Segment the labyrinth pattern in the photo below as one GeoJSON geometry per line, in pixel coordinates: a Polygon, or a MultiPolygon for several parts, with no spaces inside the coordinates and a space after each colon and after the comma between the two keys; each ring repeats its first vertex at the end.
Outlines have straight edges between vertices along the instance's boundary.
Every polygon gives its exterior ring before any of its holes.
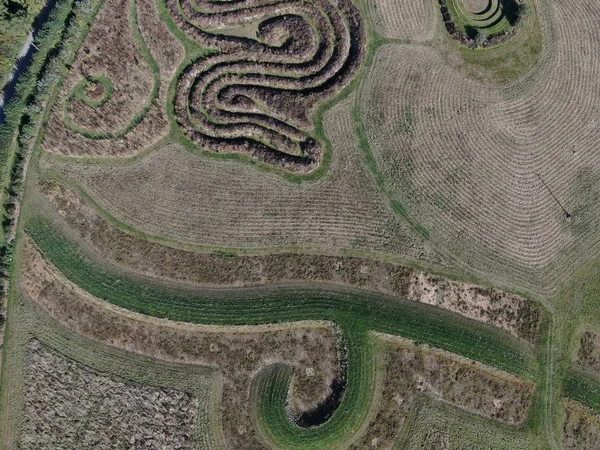
{"type": "Polygon", "coordinates": [[[246,154],[259,161],[294,172],[308,173],[318,167],[324,152],[323,143],[312,135],[312,115],[319,104],[339,91],[350,82],[364,57],[365,31],[358,9],[348,0],[334,2],[329,0],[297,1],[240,0],[221,2],[202,0],[168,1],[168,7],[175,21],[186,35],[208,48],[218,50],[218,54],[201,58],[188,66],[178,81],[175,108],[176,120],[188,138],[200,146],[214,152],[246,154]]]}

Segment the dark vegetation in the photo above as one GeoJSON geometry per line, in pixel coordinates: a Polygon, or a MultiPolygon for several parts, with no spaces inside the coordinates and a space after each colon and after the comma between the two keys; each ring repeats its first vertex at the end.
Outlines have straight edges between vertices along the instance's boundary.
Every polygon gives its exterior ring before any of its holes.
{"type": "MultiPolygon", "coordinates": [[[[499,0],[499,4],[501,9],[501,15],[494,22],[479,26],[476,21],[464,26],[464,31],[457,25],[448,7],[447,0],[438,0],[444,25],[448,33],[456,40],[469,48],[488,47],[500,44],[511,38],[525,11],[525,6],[522,0],[499,0]],[[495,34],[486,35],[485,30],[490,28],[501,22],[505,18],[511,27],[509,30],[504,30],[495,34]]],[[[490,12],[488,9],[480,14],[490,12]]]]}
{"type": "Polygon", "coordinates": [[[323,144],[311,135],[312,122],[310,116],[315,106],[340,91],[353,78],[365,55],[366,36],[360,13],[350,0],[340,1],[336,7],[327,0],[320,0],[300,5],[296,14],[279,15],[277,3],[263,8],[258,33],[260,40],[205,32],[200,27],[210,29],[226,16],[229,24],[244,23],[244,17],[254,9],[239,9],[237,5],[224,8],[211,2],[202,3],[205,12],[199,12],[189,0],[166,3],[171,15],[185,34],[207,48],[217,48],[221,53],[194,61],[180,74],[175,101],[175,114],[178,123],[187,137],[196,144],[216,152],[246,154],[259,161],[294,172],[308,173],[318,168],[324,153],[323,144]],[[278,40],[282,33],[286,38],[283,43],[278,40]]]}
{"type": "Polygon", "coordinates": [[[2,91],[15,64],[19,54],[27,36],[31,30],[34,22],[44,5],[44,0],[4,0],[0,2],[0,91],[2,91]]]}

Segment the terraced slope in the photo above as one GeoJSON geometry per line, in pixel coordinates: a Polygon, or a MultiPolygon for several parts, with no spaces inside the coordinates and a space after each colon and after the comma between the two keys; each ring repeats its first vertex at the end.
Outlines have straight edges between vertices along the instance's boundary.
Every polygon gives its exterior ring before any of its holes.
{"type": "Polygon", "coordinates": [[[351,79],[364,57],[365,33],[358,9],[348,0],[333,3],[329,1],[270,3],[251,2],[218,4],[208,1],[183,0],[166,4],[178,26],[190,37],[205,47],[220,49],[218,56],[204,58],[187,67],[179,78],[175,103],[177,122],[192,141],[212,151],[246,153],[269,164],[295,171],[310,172],[318,166],[323,156],[323,145],[307,134],[311,127],[311,116],[316,105],[343,88],[351,79]],[[222,28],[234,28],[254,22],[258,24],[255,39],[219,34],[222,28]]]}

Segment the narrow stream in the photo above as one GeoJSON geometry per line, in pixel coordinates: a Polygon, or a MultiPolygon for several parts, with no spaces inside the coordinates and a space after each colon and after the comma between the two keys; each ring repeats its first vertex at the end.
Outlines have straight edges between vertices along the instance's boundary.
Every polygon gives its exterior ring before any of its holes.
{"type": "Polygon", "coordinates": [[[35,54],[38,50],[34,42],[41,29],[47,21],[56,4],[56,0],[48,0],[45,6],[35,20],[33,30],[28,36],[22,51],[10,79],[4,88],[0,102],[0,126],[4,123],[6,118],[5,113],[5,105],[9,103],[14,97],[16,93],[16,87],[20,78],[27,70],[35,54]]]}

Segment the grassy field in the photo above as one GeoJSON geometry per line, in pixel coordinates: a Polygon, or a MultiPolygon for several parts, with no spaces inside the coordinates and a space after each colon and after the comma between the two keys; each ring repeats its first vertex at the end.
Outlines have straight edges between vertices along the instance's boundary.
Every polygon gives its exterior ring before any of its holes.
{"type": "Polygon", "coordinates": [[[108,447],[126,447],[122,430],[132,427],[134,440],[151,439],[157,447],[252,448],[595,448],[600,435],[600,332],[598,238],[597,82],[595,25],[599,13],[593,2],[527,1],[518,23],[497,15],[509,3],[492,0],[478,32],[486,39],[464,38],[486,2],[472,0],[255,2],[241,9],[239,3],[183,0],[103,0],[76,6],[63,2],[28,82],[27,119],[17,118],[4,151],[10,154],[19,146],[18,190],[11,194],[16,246],[3,263],[11,278],[0,390],[0,448],[34,447],[77,438],[83,423],[68,418],[83,408],[90,423],[85,440],[100,435],[108,447]],[[144,414],[105,426],[96,412],[134,405],[144,414]],[[175,409],[186,426],[169,437],[161,427],[163,408],[175,409]]]}

